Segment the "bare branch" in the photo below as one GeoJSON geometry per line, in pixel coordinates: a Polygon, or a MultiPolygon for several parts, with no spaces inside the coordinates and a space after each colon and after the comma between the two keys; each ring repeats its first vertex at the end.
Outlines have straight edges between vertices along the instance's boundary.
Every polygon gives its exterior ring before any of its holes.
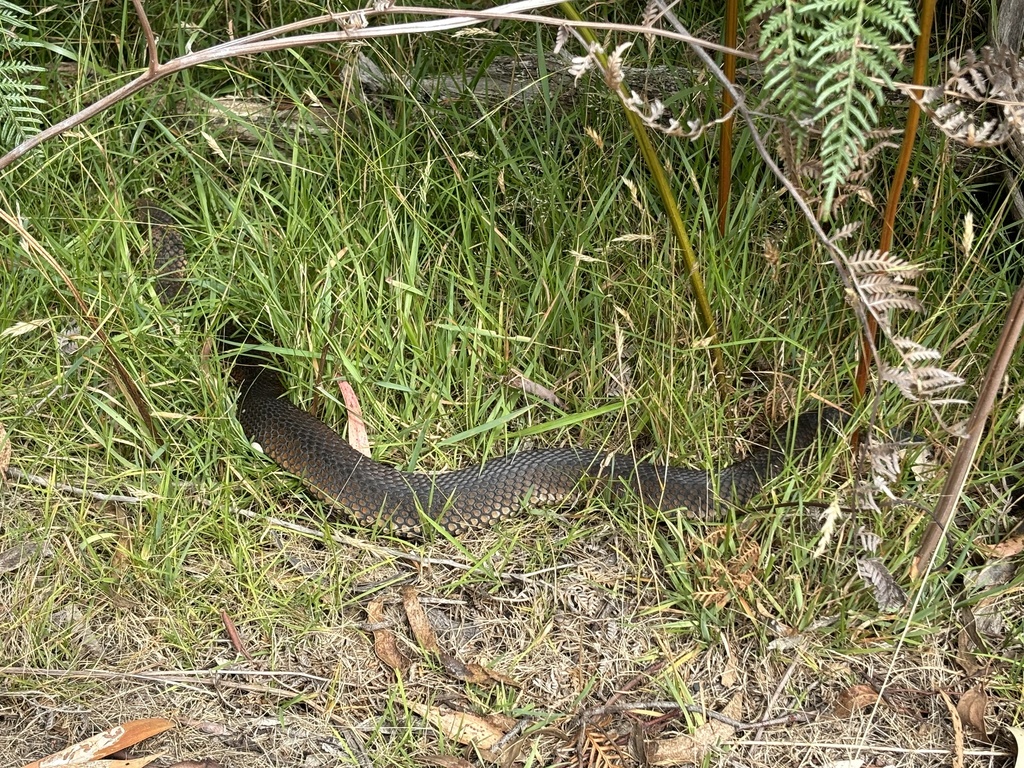
{"type": "Polygon", "coordinates": [[[675,32],[632,25],[620,25],[597,22],[578,22],[526,13],[555,5],[559,0],[521,0],[484,11],[461,11],[454,17],[448,9],[393,7],[361,12],[361,18],[368,19],[378,15],[413,14],[446,16],[436,20],[409,22],[374,27],[354,28],[350,25],[339,30],[278,37],[310,26],[329,23],[345,25],[353,14],[329,14],[267,30],[212,46],[153,66],[155,47],[151,52],[151,64],[147,72],[80,111],[23,142],[0,158],[0,171],[13,164],[37,146],[77,126],[166,76],[200,65],[222,60],[280,50],[388,37],[447,31],[476,25],[489,20],[517,20],[556,26],[590,27],[596,29],[619,29],[640,34],[654,34],[686,42],[699,50],[703,46],[732,53],[745,58],[753,58],[751,54],[727,48],[694,37],[684,30],[675,32]]]}
{"type": "Polygon", "coordinates": [[[156,38],[153,31],[144,8],[143,0],[132,0],[140,24],[146,39],[148,59],[148,69],[150,75],[155,75],[160,67],[156,43],[156,38]]]}
{"type": "Polygon", "coordinates": [[[50,477],[27,473],[20,469],[12,466],[7,468],[6,473],[10,477],[38,487],[46,488],[69,494],[78,498],[86,498],[98,501],[135,505],[144,503],[147,498],[154,498],[150,496],[111,494],[94,491],[64,483],[56,482],[50,477]]]}
{"type": "Polygon", "coordinates": [[[996,398],[1004,376],[1024,329],[1024,284],[1017,289],[1009,308],[1001,335],[984,377],[977,401],[967,425],[968,437],[959,446],[931,520],[928,524],[911,568],[911,577],[917,579],[931,569],[940,542],[951,524],[953,513],[957,508],[969,472],[973,464],[988,418],[994,407],[996,398]]]}

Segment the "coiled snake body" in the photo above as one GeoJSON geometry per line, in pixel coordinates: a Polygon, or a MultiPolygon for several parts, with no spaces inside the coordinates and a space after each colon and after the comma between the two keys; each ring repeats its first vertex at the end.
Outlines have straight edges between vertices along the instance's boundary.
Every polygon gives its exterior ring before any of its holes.
{"type": "MultiPolygon", "coordinates": [[[[786,446],[802,452],[830,430],[823,427],[841,422],[843,416],[832,407],[805,413],[794,419],[780,435],[757,447],[744,459],[715,472],[635,462],[631,457],[572,447],[528,451],[493,459],[482,465],[434,475],[403,472],[366,458],[325,423],[288,402],[279,375],[256,356],[239,354],[231,370],[238,387],[237,416],[246,436],[282,467],[300,477],[318,495],[347,512],[357,523],[381,527],[408,537],[422,536],[426,528],[439,527],[457,536],[519,512],[525,506],[554,506],[574,497],[587,479],[610,483],[615,490],[630,489],[649,507],[664,510],[684,509],[703,517],[721,503],[742,505],[748,502],[766,481],[778,473],[786,462],[786,446]]],[[[176,280],[174,294],[182,283],[183,250],[180,235],[168,229],[173,219],[150,203],[139,203],[140,222],[148,225],[159,273],[176,280]],[[166,264],[178,265],[176,274],[166,264]]],[[[172,289],[157,287],[162,297],[172,289]]]]}

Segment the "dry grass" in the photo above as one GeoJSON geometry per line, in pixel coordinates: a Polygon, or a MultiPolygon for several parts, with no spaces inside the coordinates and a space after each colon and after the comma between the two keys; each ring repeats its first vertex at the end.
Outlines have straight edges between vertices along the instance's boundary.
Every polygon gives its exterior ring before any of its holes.
{"type": "MultiPolygon", "coordinates": [[[[408,709],[418,704],[505,715],[530,727],[505,750],[535,766],[570,760],[580,742],[614,744],[624,757],[642,741],[659,742],[692,731],[700,717],[623,711],[586,719],[587,729],[577,731],[582,713],[610,702],[647,702],[668,698],[721,710],[737,691],[743,694],[742,720],[749,722],[806,712],[814,722],[736,732],[710,752],[710,764],[770,765],[792,761],[817,765],[857,758],[869,765],[947,765],[954,745],[950,716],[938,691],[962,692],[973,683],[956,664],[956,631],[938,631],[893,617],[845,615],[798,633],[758,597],[772,575],[707,561],[694,547],[686,564],[699,603],[725,605],[717,625],[693,626],[694,612],[679,609],[650,532],[626,536],[617,525],[597,519],[528,519],[457,545],[445,541],[417,548],[413,564],[377,544],[332,544],[261,519],[239,522],[240,547],[249,555],[244,571],[204,538],[196,541],[174,584],[152,584],[149,569],[132,563],[133,537],[145,523],[136,509],[92,510],[111,541],[84,545],[59,521],[75,515],[62,495],[21,489],[6,494],[0,514],[7,530],[26,529],[44,512],[46,536],[25,536],[43,546],[0,580],[0,598],[17,616],[3,643],[7,659],[32,659],[37,669],[8,674],[0,712],[0,752],[17,764],[55,750],[117,722],[156,715],[174,718],[179,727],[145,746],[180,758],[205,756],[226,765],[412,764],[418,756],[462,752],[408,709]],[[413,584],[442,648],[465,662],[478,662],[506,677],[509,682],[467,686],[418,646],[404,618],[399,591],[402,584],[413,584]],[[386,623],[413,666],[400,676],[376,657],[365,605],[370,598],[384,601],[386,623]],[[885,698],[850,715],[836,715],[837,704],[851,686],[868,684],[885,691],[885,698]],[[232,616],[250,661],[231,648],[219,611],[232,616]],[[105,579],[88,578],[98,548],[111,565],[105,579]]],[[[971,741],[966,765],[992,765],[992,748],[971,741]]],[[[991,712],[993,725],[1014,716],[1006,701],[991,712]]],[[[727,529],[711,524],[702,541],[721,540],[727,529]]],[[[745,526],[732,534],[749,541],[757,527],[745,526]]],[[[1020,614],[1019,603],[1010,599],[1001,608],[1020,614]]]]}

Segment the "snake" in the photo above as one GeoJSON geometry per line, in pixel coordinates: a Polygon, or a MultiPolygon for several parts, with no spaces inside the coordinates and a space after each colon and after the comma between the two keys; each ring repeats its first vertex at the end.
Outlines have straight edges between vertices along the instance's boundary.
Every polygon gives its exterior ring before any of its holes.
{"type": "MultiPolygon", "coordinates": [[[[266,356],[237,348],[229,372],[237,387],[236,416],[247,439],[282,468],[299,478],[307,489],[359,525],[380,529],[413,540],[439,529],[457,537],[516,515],[526,509],[564,505],[580,497],[588,485],[608,486],[614,494],[633,494],[646,506],[659,511],[683,510],[697,517],[706,517],[724,505],[742,507],[748,504],[767,482],[779,474],[790,458],[827,439],[845,421],[841,410],[824,405],[796,416],[782,429],[755,445],[745,458],[714,471],[637,461],[629,455],[570,446],[521,451],[447,473],[406,472],[364,456],[325,422],[290,403],[282,377],[266,356]]],[[[174,302],[187,284],[184,243],[172,217],[156,205],[142,198],[136,205],[136,220],[153,254],[156,292],[164,302],[174,302]]],[[[227,333],[220,346],[238,344],[237,333],[227,333]]]]}

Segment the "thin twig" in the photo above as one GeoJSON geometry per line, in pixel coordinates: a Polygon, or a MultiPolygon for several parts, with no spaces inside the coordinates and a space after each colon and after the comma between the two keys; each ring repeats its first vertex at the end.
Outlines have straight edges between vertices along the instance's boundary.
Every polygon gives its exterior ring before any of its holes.
{"type": "MultiPolygon", "coordinates": [[[[240,682],[233,682],[220,679],[221,675],[234,673],[239,676],[261,676],[269,673],[244,670],[215,670],[150,672],[146,673],[126,673],[97,669],[68,670],[12,666],[0,668],[0,678],[16,676],[58,677],[64,679],[129,680],[152,684],[169,685],[204,694],[216,695],[216,690],[212,691],[195,683],[218,688],[228,688],[278,696],[284,698],[300,696],[304,693],[301,689],[290,687],[277,688],[240,682]]],[[[301,673],[287,673],[288,676],[296,675],[321,682],[325,685],[338,682],[301,673]]],[[[287,676],[277,671],[273,677],[287,676]]]]}
{"type": "Polygon", "coordinates": [[[143,4],[142,0],[132,0],[139,22],[146,40],[148,60],[148,69],[151,76],[156,74],[159,68],[159,61],[155,35],[151,26],[143,4]]]}
{"type": "Polygon", "coordinates": [[[133,496],[103,493],[89,490],[63,483],[56,482],[50,477],[27,473],[16,467],[11,466],[7,468],[6,473],[9,477],[23,481],[33,485],[62,492],[80,498],[89,498],[97,501],[135,505],[142,504],[145,500],[157,498],[155,495],[133,496]]]}
{"type": "Polygon", "coordinates": [[[798,712],[770,719],[753,722],[742,722],[704,706],[691,704],[681,705],[673,701],[650,701],[630,703],[626,702],[601,706],[589,709],[577,717],[580,721],[585,721],[597,716],[625,711],[640,710],[680,710],[702,715],[730,726],[737,731],[749,730],[788,724],[808,722],[816,717],[817,713],[798,712]]]}
{"type": "Polygon", "coordinates": [[[221,610],[220,617],[227,633],[231,644],[234,650],[244,656],[248,661],[253,662],[254,660],[252,656],[247,650],[241,638],[233,621],[230,616],[225,610],[221,610]]]}
{"type": "MultiPolygon", "coordinates": [[[[794,658],[788,666],[764,708],[761,717],[763,719],[768,717],[789,681],[798,663],[798,659],[794,658]]],[[[754,738],[757,739],[762,735],[760,729],[755,733],[754,738]]]]}
{"type": "MultiPolygon", "coordinates": [[[[745,746],[802,747],[818,749],[830,749],[839,750],[845,753],[858,754],[866,751],[898,754],[919,755],[931,755],[948,756],[953,754],[951,750],[942,748],[908,747],[903,747],[873,744],[867,748],[863,742],[847,743],[813,741],[815,742],[763,740],[739,740],[731,743],[745,746]]],[[[1004,750],[980,749],[964,749],[964,756],[991,757],[1013,757],[1010,753],[1004,750]]]]}
{"type": "MultiPolygon", "coordinates": [[[[758,55],[744,50],[717,43],[685,33],[624,23],[591,21],[583,19],[578,20],[534,14],[503,12],[498,8],[475,11],[460,9],[456,12],[460,15],[485,21],[518,21],[528,23],[537,23],[549,26],[562,26],[574,28],[621,32],[627,34],[652,35],[666,39],[685,43],[751,61],[758,61],[758,55]]],[[[389,13],[399,13],[442,16],[452,13],[451,9],[414,7],[393,7],[389,13]]]]}

